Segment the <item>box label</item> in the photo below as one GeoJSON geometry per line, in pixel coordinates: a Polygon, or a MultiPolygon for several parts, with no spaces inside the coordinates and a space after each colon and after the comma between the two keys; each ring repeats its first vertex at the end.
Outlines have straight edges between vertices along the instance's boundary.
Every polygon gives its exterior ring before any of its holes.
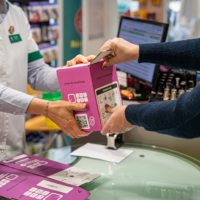
{"type": "Polygon", "coordinates": [[[120,93],[119,92],[119,88],[118,83],[117,81],[110,84],[104,86],[95,90],[96,100],[97,98],[98,107],[100,115],[102,127],[104,127],[104,126],[110,117],[112,115],[106,111],[105,106],[107,104],[113,107],[117,107],[122,106],[120,93]]]}
{"type": "Polygon", "coordinates": [[[10,42],[13,43],[19,42],[22,41],[21,36],[18,34],[14,35],[9,36],[10,42]]]}
{"type": "Polygon", "coordinates": [[[53,191],[61,192],[67,194],[74,189],[71,187],[66,186],[59,184],[44,180],[42,181],[36,185],[47,189],[55,190],[53,191]]]}
{"type": "Polygon", "coordinates": [[[87,129],[85,130],[90,129],[89,122],[88,123],[88,118],[87,114],[77,114],[76,113],[75,118],[77,121],[81,129],[87,129]]]}

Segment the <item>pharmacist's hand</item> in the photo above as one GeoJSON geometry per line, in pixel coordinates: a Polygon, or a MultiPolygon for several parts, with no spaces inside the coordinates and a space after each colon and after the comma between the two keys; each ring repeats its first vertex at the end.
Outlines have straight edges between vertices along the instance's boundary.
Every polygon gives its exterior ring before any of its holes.
{"type": "Polygon", "coordinates": [[[75,58],[67,62],[67,67],[73,66],[74,65],[84,63],[82,64],[87,64],[87,63],[92,61],[95,57],[94,55],[89,55],[91,56],[86,57],[82,55],[77,55],[75,58]]]}
{"type": "Polygon", "coordinates": [[[131,43],[130,43],[125,40],[121,38],[114,38],[114,39],[107,41],[100,50],[102,53],[102,51],[112,49],[114,52],[115,56],[110,55],[104,58],[105,61],[102,68],[104,69],[110,66],[115,64],[126,63],[139,59],[139,45],[135,45],[131,43]]]}
{"type": "Polygon", "coordinates": [[[87,105],[88,104],[74,103],[73,103],[65,101],[58,101],[54,102],[50,102],[48,108],[48,117],[61,128],[64,133],[72,138],[78,138],[86,136],[87,136],[92,132],[86,132],[81,130],[75,118],[74,119],[73,111],[78,110],[82,110],[86,109],[87,105]]]}
{"type": "Polygon", "coordinates": [[[106,135],[108,133],[115,133],[117,134],[124,133],[130,130],[135,126],[131,124],[127,121],[125,114],[125,112],[126,106],[115,107],[111,107],[107,105],[106,106],[106,110],[110,113],[112,114],[110,118],[107,122],[103,129],[102,128],[102,132],[101,130],[102,135],[106,135]]]}

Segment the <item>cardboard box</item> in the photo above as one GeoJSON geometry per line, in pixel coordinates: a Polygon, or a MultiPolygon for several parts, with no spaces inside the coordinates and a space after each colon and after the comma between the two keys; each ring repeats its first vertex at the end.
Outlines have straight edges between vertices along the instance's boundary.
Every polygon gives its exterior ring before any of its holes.
{"type": "Polygon", "coordinates": [[[81,188],[64,183],[38,176],[28,173],[4,166],[0,166],[0,200],[1,198],[2,197],[7,199],[38,200],[63,200],[67,199],[74,200],[83,200],[87,198],[90,194],[90,193],[86,191],[81,188]]]}
{"type": "Polygon", "coordinates": [[[74,167],[43,158],[30,155],[26,154],[22,154],[0,162],[0,164],[9,167],[26,172],[34,174],[40,176],[58,181],[72,185],[77,186],[79,186],[92,181],[100,176],[99,174],[93,173],[74,167]]]}
{"type": "Polygon", "coordinates": [[[57,72],[59,83],[63,100],[64,100],[76,103],[88,103],[88,108],[83,111],[75,111],[74,114],[77,121],[82,130],[87,131],[101,131],[111,114],[107,113],[105,109],[105,105],[107,104],[114,107],[122,106],[122,100],[118,81],[117,77],[116,68],[114,65],[109,67],[105,70],[102,70],[102,65],[104,61],[99,62],[94,64],[80,64],[72,67],[59,69],[57,72]]]}

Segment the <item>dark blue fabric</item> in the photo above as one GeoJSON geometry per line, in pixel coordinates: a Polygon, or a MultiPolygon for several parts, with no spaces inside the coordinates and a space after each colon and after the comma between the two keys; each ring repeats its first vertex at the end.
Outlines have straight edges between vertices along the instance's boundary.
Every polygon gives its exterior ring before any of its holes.
{"type": "MultiPolygon", "coordinates": [[[[147,130],[182,138],[188,138],[188,139],[200,137],[200,84],[191,92],[182,94],[177,100],[169,101],[148,103],[148,104],[131,105],[126,108],[125,114],[127,119],[131,124],[143,127],[147,130]]],[[[175,68],[193,70],[200,70],[200,39],[195,39],[193,40],[181,41],[168,43],[140,45],[140,55],[139,62],[149,62],[163,65],[168,66],[175,68]]]]}

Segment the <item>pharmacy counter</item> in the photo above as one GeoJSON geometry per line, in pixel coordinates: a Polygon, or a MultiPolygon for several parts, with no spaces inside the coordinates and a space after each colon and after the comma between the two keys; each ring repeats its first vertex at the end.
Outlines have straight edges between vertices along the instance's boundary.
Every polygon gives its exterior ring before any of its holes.
{"type": "Polygon", "coordinates": [[[73,157],[69,155],[71,151],[77,149],[80,145],[69,147],[65,147],[61,149],[51,149],[36,156],[45,157],[52,160],[67,164],[72,165],[85,170],[101,174],[101,177],[93,181],[82,186],[82,188],[90,192],[91,196],[87,200],[148,200],[152,199],[161,200],[169,199],[178,200],[196,200],[200,199],[200,161],[181,153],[154,146],[134,144],[124,144],[121,148],[131,149],[135,151],[119,164],[104,161],[95,159],[80,157],[73,157]]]}

